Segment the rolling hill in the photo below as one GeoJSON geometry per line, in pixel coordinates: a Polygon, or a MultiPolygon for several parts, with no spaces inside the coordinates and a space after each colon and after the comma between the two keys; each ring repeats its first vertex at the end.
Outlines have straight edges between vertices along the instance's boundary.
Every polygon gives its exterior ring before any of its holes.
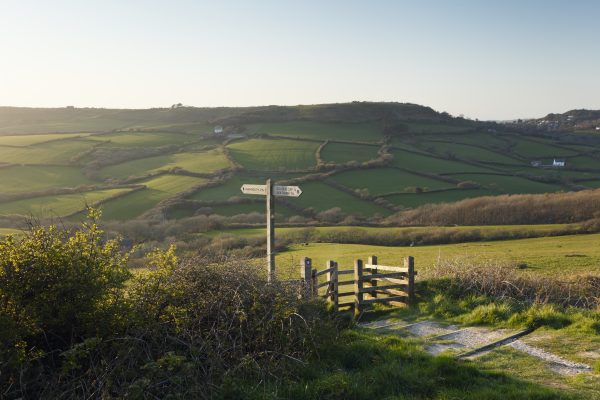
{"type": "MultiPolygon", "coordinates": [[[[300,185],[305,191],[300,198],[277,199],[278,218],[301,220],[351,217],[375,220],[402,210],[432,203],[448,202],[486,195],[557,192],[600,187],[600,143],[583,143],[549,133],[530,135],[527,129],[519,130],[517,126],[467,120],[415,104],[354,102],[343,104],[230,108],[205,108],[183,107],[141,110],[81,109],[77,108],[43,109],[0,107],[0,216],[77,217],[87,204],[102,205],[107,220],[123,220],[141,218],[182,218],[201,214],[230,216],[264,211],[260,197],[241,195],[241,183],[261,183],[269,177],[282,184],[300,185]],[[567,162],[564,167],[553,166],[555,160],[567,162]]],[[[582,118],[595,117],[588,112],[582,118]]]]}

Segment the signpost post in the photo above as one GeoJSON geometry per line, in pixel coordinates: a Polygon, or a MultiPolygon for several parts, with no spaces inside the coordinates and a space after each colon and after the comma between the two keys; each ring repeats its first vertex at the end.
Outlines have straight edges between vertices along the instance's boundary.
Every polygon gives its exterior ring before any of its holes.
{"type": "Polygon", "coordinates": [[[274,208],[274,196],[291,197],[299,197],[303,191],[297,186],[281,186],[273,185],[271,179],[268,179],[265,185],[246,184],[242,185],[241,190],[244,194],[262,195],[266,196],[267,250],[268,281],[270,282],[274,279],[275,267],[275,253],[274,208]]]}

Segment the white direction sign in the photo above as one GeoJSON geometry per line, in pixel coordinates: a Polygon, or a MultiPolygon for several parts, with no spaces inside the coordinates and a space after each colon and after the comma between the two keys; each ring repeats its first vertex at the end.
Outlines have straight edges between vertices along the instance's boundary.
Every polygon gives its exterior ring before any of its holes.
{"type": "MultiPolygon", "coordinates": [[[[294,197],[298,197],[302,194],[302,190],[297,186],[279,186],[275,185],[273,188],[273,195],[277,196],[294,197]]],[[[241,187],[241,191],[245,194],[266,195],[266,185],[245,184],[241,187]]]]}
{"type": "Polygon", "coordinates": [[[266,195],[266,185],[245,184],[241,187],[241,191],[245,194],[264,195],[266,195]]]}
{"type": "Polygon", "coordinates": [[[302,190],[297,186],[275,186],[273,187],[274,195],[276,196],[297,197],[298,197],[302,194],[302,190]]]}

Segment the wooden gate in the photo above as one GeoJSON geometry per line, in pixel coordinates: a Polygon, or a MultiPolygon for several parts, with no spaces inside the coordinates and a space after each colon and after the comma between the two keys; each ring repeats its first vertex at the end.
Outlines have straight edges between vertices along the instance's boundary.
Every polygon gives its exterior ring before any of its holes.
{"type": "Polygon", "coordinates": [[[361,259],[354,260],[354,269],[340,269],[337,262],[332,260],[327,261],[325,269],[321,270],[313,269],[311,259],[306,257],[301,260],[301,275],[303,286],[303,296],[308,297],[322,297],[332,304],[333,310],[338,311],[344,308],[349,308],[353,310],[355,317],[359,316],[366,306],[378,303],[382,303],[399,306],[405,306],[411,304],[414,300],[414,285],[416,273],[414,267],[414,258],[410,256],[404,259],[404,266],[393,266],[379,265],[376,256],[370,256],[366,265],[361,259]]]}

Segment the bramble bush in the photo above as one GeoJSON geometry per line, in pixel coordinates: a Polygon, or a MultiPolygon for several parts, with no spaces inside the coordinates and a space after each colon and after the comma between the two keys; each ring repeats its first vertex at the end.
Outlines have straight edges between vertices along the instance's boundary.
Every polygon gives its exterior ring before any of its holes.
{"type": "Polygon", "coordinates": [[[265,274],[246,260],[205,258],[178,260],[174,248],[149,253],[145,271],[134,276],[127,269],[127,254],[121,252],[118,241],[105,239],[97,224],[98,213],[92,210],[88,221],[76,230],[67,231],[54,227],[34,227],[21,238],[7,237],[0,242],[0,398],[209,398],[218,395],[229,381],[276,382],[289,376],[292,365],[300,365],[324,343],[335,339],[338,329],[323,303],[299,300],[297,283],[285,282],[266,283],[265,274]]]}

